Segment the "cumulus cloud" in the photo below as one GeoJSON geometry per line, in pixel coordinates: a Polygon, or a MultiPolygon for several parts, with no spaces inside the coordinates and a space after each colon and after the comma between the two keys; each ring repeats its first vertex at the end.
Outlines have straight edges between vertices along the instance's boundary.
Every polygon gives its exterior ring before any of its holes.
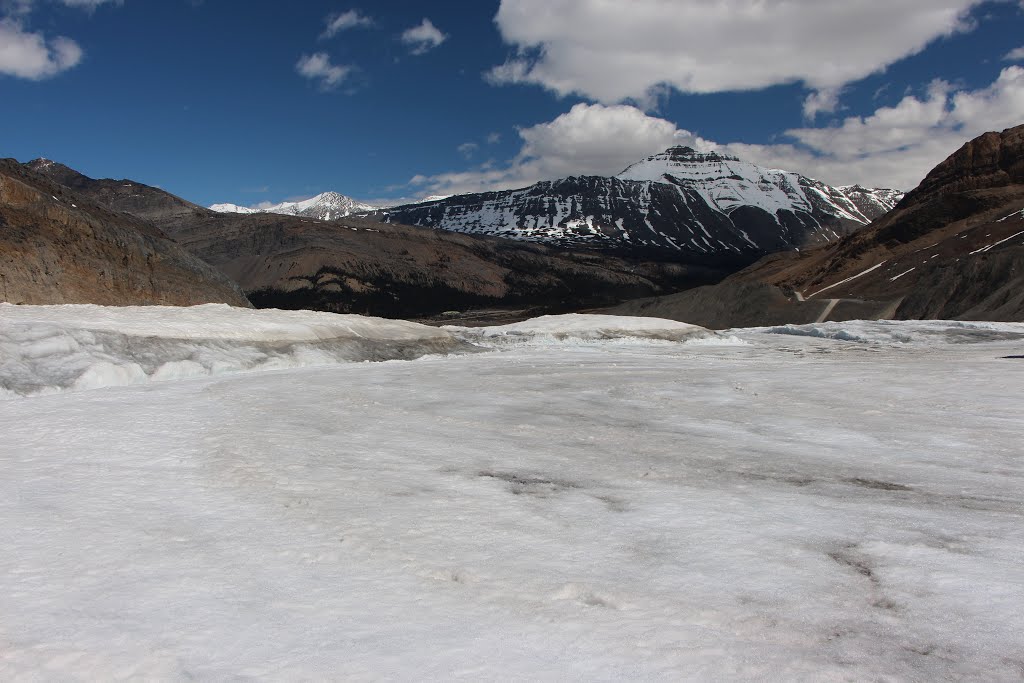
{"type": "MultiPolygon", "coordinates": [[[[562,95],[574,93],[606,104],[630,100],[650,105],[667,86],[689,93],[754,90],[785,83],[799,83],[826,95],[924,49],[931,41],[971,28],[968,11],[985,0],[664,0],[582,2],[578,0],[502,0],[495,21],[505,41],[518,49],[516,55],[486,74],[491,83],[528,83],[540,85],[562,95]]],[[[808,109],[814,114],[833,104],[827,96],[811,99],[808,109]]]]}
{"type": "Polygon", "coordinates": [[[0,24],[0,73],[24,79],[40,80],[52,77],[77,65],[82,60],[83,52],[76,42],[66,37],[46,38],[41,34],[27,31],[19,21],[14,19],[1,19],[0,24]]]}
{"type": "Polygon", "coordinates": [[[618,173],[631,163],[675,144],[685,144],[693,138],[669,121],[647,115],[635,107],[623,105],[579,104],[566,113],[549,122],[517,130],[523,145],[519,153],[505,165],[495,168],[488,167],[433,176],[416,176],[410,183],[423,189],[425,194],[449,194],[486,191],[526,186],[543,179],[551,179],[573,175],[609,175],[618,173]]]}
{"type": "Polygon", "coordinates": [[[715,150],[766,166],[799,172],[835,185],[855,184],[909,190],[916,186],[930,170],[967,141],[989,130],[999,130],[1024,123],[1024,68],[1010,65],[990,86],[976,90],[957,90],[945,81],[934,81],[923,95],[909,95],[894,106],[880,108],[867,117],[848,117],[836,125],[786,130],[781,142],[769,145],[707,140],[664,119],[650,116],[632,106],[578,105],[553,121],[518,130],[523,143],[519,153],[502,166],[413,178],[411,184],[425,194],[446,194],[487,191],[525,186],[540,180],[575,175],[613,175],[639,159],[674,145],[687,145],[703,151],[715,150]]]}
{"type": "Polygon", "coordinates": [[[969,140],[987,131],[1001,130],[1024,123],[1024,68],[1014,66],[1005,68],[993,84],[977,90],[956,90],[948,83],[940,80],[932,83],[924,95],[906,97],[894,106],[881,108],[867,117],[848,117],[840,125],[820,128],[808,127],[786,131],[786,136],[793,142],[773,145],[751,145],[734,143],[716,146],[721,149],[756,162],[795,170],[833,184],[858,184],[909,189],[915,187],[932,168],[969,140]]]}
{"type": "MultiPolygon", "coordinates": [[[[0,0],[0,74],[32,80],[44,80],[72,68],[82,61],[83,53],[81,47],[72,39],[61,36],[50,38],[25,27],[38,0],[0,0]]],[[[104,3],[121,4],[121,0],[57,0],[60,4],[70,7],[75,7],[91,11],[104,3]]]]}
{"type": "Polygon", "coordinates": [[[353,67],[333,64],[328,54],[324,52],[319,52],[311,55],[303,55],[296,64],[296,70],[302,76],[311,80],[317,81],[321,90],[328,91],[336,88],[352,73],[353,67]]]}
{"type": "Polygon", "coordinates": [[[813,92],[805,99],[803,106],[803,111],[805,118],[812,120],[822,113],[834,113],[839,107],[839,101],[841,93],[841,89],[826,89],[813,92]]]}
{"type": "Polygon", "coordinates": [[[331,15],[327,17],[325,30],[321,35],[322,39],[330,38],[343,31],[356,28],[372,26],[374,21],[371,18],[361,14],[358,10],[353,9],[345,12],[331,15]]]}
{"type": "Polygon", "coordinates": [[[462,144],[457,147],[457,151],[465,158],[468,159],[472,158],[479,149],[478,143],[468,142],[462,144]]]}
{"type": "Polygon", "coordinates": [[[400,39],[409,49],[412,55],[421,55],[441,45],[447,40],[448,36],[440,31],[428,18],[424,18],[421,24],[406,30],[401,34],[400,39]]]}
{"type": "Polygon", "coordinates": [[[1024,61],[1024,47],[1020,47],[1011,51],[1005,55],[1004,60],[1009,61],[1024,61]]]}

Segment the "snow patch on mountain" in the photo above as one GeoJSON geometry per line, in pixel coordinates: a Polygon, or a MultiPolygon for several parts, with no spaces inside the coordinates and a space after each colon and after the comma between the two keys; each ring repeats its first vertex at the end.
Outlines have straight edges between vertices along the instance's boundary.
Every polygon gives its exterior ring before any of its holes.
{"type": "Polygon", "coordinates": [[[766,253],[829,243],[887,213],[904,196],[900,191],[867,189],[856,186],[839,188],[784,170],[764,168],[732,157],[677,147],[634,164],[615,177],[582,176],[542,182],[523,189],[454,196],[447,199],[380,210],[371,214],[384,221],[575,247],[627,250],[663,250],[698,261],[716,257],[747,259],[766,253]]]}
{"type": "Polygon", "coordinates": [[[799,174],[779,169],[765,168],[732,156],[721,155],[715,152],[701,153],[688,147],[675,147],[630,166],[618,175],[619,179],[673,184],[696,192],[713,208],[727,214],[742,206],[753,206],[775,215],[782,211],[801,211],[812,213],[817,210],[839,218],[863,224],[889,211],[904,194],[895,190],[866,190],[858,186],[832,187],[799,174]]]}

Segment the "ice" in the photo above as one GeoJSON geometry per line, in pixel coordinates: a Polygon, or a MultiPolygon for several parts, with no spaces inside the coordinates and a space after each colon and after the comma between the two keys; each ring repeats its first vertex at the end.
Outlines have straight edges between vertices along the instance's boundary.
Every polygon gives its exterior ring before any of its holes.
{"type": "MultiPolygon", "coordinates": [[[[865,342],[745,329],[726,334],[746,342],[568,339],[556,344],[503,346],[491,352],[228,375],[26,398],[0,403],[0,680],[559,680],[1012,681],[1024,672],[1024,465],[1019,438],[1024,429],[1024,330],[1021,325],[940,322],[858,323],[802,327],[847,332],[865,342]]],[[[47,325],[85,330],[82,311],[47,311],[47,325]]],[[[57,355],[68,351],[36,322],[18,328],[57,355]]],[[[567,319],[520,324],[528,334],[567,331],[567,319]]],[[[190,375],[189,361],[167,356],[159,364],[170,374],[190,375]]],[[[225,328],[224,344],[238,344],[248,335],[225,328]]],[[[421,339],[418,326],[394,330],[421,339]]],[[[358,329],[382,336],[373,320],[358,329]]],[[[580,330],[605,329],[579,319],[580,330]]]]}
{"type": "Polygon", "coordinates": [[[543,316],[525,321],[501,326],[481,327],[467,327],[447,326],[443,328],[462,338],[483,344],[563,341],[570,340],[590,341],[605,340],[656,340],[674,342],[717,337],[716,333],[705,328],[666,319],[588,314],[564,314],[543,316]]]}
{"type": "Polygon", "coordinates": [[[79,390],[257,370],[270,370],[368,360],[406,359],[428,354],[470,350],[467,344],[438,329],[407,322],[302,311],[257,311],[212,304],[181,309],[172,307],[24,306],[0,305],[0,398],[72,390],[79,390]]]}
{"type": "Polygon", "coordinates": [[[1024,323],[963,322],[959,321],[901,321],[879,320],[875,321],[855,320],[849,321],[739,329],[728,331],[743,337],[766,334],[799,336],[883,345],[906,344],[917,346],[956,343],[974,343],[1009,340],[1024,340],[1024,323]]]}

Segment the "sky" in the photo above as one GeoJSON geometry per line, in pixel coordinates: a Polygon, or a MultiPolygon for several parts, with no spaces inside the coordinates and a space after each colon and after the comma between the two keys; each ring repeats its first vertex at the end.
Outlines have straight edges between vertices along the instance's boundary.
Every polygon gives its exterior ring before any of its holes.
{"type": "Polygon", "coordinates": [[[330,189],[366,201],[402,201],[433,195],[505,189],[572,175],[614,175],[633,162],[677,144],[729,153],[760,164],[799,172],[829,183],[910,189],[960,145],[982,133],[1024,123],[1024,2],[1020,0],[579,0],[410,0],[273,2],[257,0],[0,0],[0,156],[28,160],[46,156],[94,177],[127,178],[157,186],[202,205],[225,202],[251,206],[305,198],[330,189]]]}

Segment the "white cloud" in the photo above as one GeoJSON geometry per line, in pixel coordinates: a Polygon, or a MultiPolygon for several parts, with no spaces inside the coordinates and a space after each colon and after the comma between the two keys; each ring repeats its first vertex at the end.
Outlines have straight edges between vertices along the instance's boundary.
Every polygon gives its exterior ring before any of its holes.
{"type": "Polygon", "coordinates": [[[491,145],[495,145],[500,143],[502,139],[501,133],[493,132],[486,137],[487,144],[491,145]]]}
{"type": "Polygon", "coordinates": [[[967,12],[984,0],[718,0],[632,0],[628,2],[567,0],[502,0],[495,20],[505,41],[519,49],[519,54],[486,74],[491,83],[531,83],[541,85],[563,96],[574,92],[599,102],[612,103],[630,99],[649,105],[667,85],[688,93],[754,90],[778,84],[801,82],[814,91],[829,92],[879,71],[898,60],[921,51],[934,40],[970,28],[967,12]]]}
{"type": "Polygon", "coordinates": [[[1024,61],[1024,47],[1020,47],[1011,51],[1005,55],[1004,60],[1009,61],[1024,61]]]}
{"type": "Polygon", "coordinates": [[[479,192],[525,186],[543,179],[552,179],[572,175],[607,175],[616,174],[635,161],[673,145],[686,143],[692,138],[669,121],[649,116],[634,107],[623,105],[614,106],[578,104],[568,112],[549,122],[517,130],[524,145],[516,156],[501,168],[483,168],[428,177],[420,175],[412,179],[412,184],[425,190],[424,194],[445,194],[479,192]]]}
{"type": "Polygon", "coordinates": [[[65,6],[89,9],[94,9],[99,6],[106,3],[121,4],[122,0],[60,0],[65,6]]]}
{"type": "Polygon", "coordinates": [[[834,113],[838,108],[841,89],[825,89],[813,92],[806,97],[803,106],[803,112],[806,119],[813,120],[821,113],[834,113]]]}
{"type": "Polygon", "coordinates": [[[472,158],[479,149],[478,143],[468,142],[462,144],[457,147],[457,151],[465,158],[468,159],[472,158]]]}
{"type": "Polygon", "coordinates": [[[303,55],[296,65],[297,72],[304,77],[313,80],[319,81],[319,86],[322,90],[327,91],[337,88],[353,71],[353,67],[342,65],[336,65],[332,63],[328,54],[324,52],[320,52],[310,55],[303,55]]]}
{"type": "Polygon", "coordinates": [[[400,39],[409,48],[412,55],[421,55],[439,46],[447,40],[448,36],[440,31],[428,18],[424,18],[421,24],[408,29],[401,34],[400,39]]]}
{"type": "Polygon", "coordinates": [[[935,81],[923,96],[907,96],[895,106],[880,108],[867,117],[849,117],[834,126],[796,128],[785,132],[783,143],[764,145],[706,140],[663,119],[652,117],[631,106],[579,105],[550,122],[519,130],[523,144],[520,152],[503,166],[412,178],[411,184],[426,194],[477,192],[526,186],[539,180],[575,175],[611,175],[643,157],[675,145],[688,145],[704,151],[718,150],[762,165],[787,169],[836,185],[855,184],[912,190],[931,169],[969,140],[989,130],[1000,130],[1024,123],[1024,67],[1012,66],[1005,68],[995,82],[983,89],[957,91],[947,82],[935,81]]]}
{"type": "MultiPolygon", "coordinates": [[[[74,40],[62,36],[47,38],[42,33],[29,30],[25,26],[38,0],[0,0],[0,74],[32,80],[41,80],[52,77],[75,66],[81,62],[83,55],[82,49],[74,40]]],[[[91,11],[105,3],[121,4],[121,0],[59,0],[60,4],[91,11]]]]}
{"type": "Polygon", "coordinates": [[[326,27],[320,38],[330,38],[342,31],[356,28],[372,26],[374,21],[371,18],[361,14],[358,10],[353,9],[345,12],[328,16],[326,22],[326,27]]]}
{"type": "Polygon", "coordinates": [[[81,60],[83,53],[77,42],[65,37],[47,39],[40,33],[27,32],[19,21],[12,19],[1,19],[0,24],[0,73],[24,79],[40,80],[52,77],[77,65],[81,60]]]}
{"type": "Polygon", "coordinates": [[[724,144],[718,148],[755,162],[791,169],[833,184],[859,184],[910,189],[914,188],[931,169],[968,141],[987,131],[997,131],[1024,123],[1024,68],[1013,66],[1003,70],[997,80],[988,87],[972,91],[956,91],[946,82],[934,81],[924,96],[908,96],[894,106],[879,109],[868,117],[849,117],[838,126],[819,128],[803,128],[787,131],[786,135],[794,143],[771,145],[724,144]]]}

